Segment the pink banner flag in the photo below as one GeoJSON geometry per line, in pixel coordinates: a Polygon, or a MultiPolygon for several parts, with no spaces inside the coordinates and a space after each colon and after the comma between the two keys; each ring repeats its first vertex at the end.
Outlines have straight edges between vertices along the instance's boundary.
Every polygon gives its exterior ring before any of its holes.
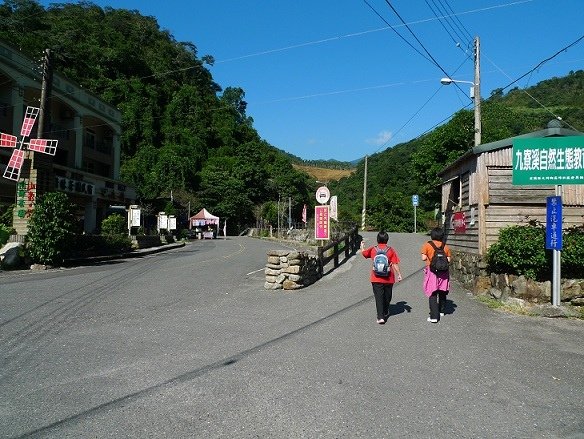
{"type": "Polygon", "coordinates": [[[302,220],[306,225],[307,219],[307,208],[306,204],[304,204],[302,214],[302,220]]]}

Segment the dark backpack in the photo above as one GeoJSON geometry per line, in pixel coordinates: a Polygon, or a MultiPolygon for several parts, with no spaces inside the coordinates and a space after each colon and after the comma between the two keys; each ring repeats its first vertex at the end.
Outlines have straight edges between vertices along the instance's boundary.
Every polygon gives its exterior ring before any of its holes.
{"type": "Polygon", "coordinates": [[[373,271],[377,276],[382,277],[389,277],[391,264],[387,256],[388,250],[389,252],[389,247],[385,249],[382,249],[375,245],[376,254],[373,260],[373,271]]]}
{"type": "Polygon", "coordinates": [[[444,243],[442,243],[440,247],[436,246],[433,241],[428,241],[434,250],[434,254],[430,262],[430,269],[433,273],[437,274],[444,273],[449,271],[449,264],[447,256],[444,251],[444,243]]]}

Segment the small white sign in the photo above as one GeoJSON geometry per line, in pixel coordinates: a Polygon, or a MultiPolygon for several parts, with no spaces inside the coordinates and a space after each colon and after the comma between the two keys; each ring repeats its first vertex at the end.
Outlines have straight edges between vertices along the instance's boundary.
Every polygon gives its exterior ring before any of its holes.
{"type": "Polygon", "coordinates": [[[168,214],[167,216],[165,212],[159,212],[158,218],[158,222],[157,227],[158,225],[158,231],[163,230],[168,230],[168,214]]]}
{"type": "Polygon", "coordinates": [[[176,230],[176,216],[172,215],[171,214],[168,218],[168,230],[176,230]]]}
{"type": "Polygon", "coordinates": [[[136,227],[140,227],[141,215],[141,211],[139,206],[135,205],[131,205],[129,211],[128,219],[129,225],[128,223],[129,228],[136,227]]]}
{"type": "Polygon", "coordinates": [[[330,193],[329,189],[325,186],[322,186],[317,189],[316,194],[316,200],[321,204],[325,204],[329,201],[330,197],[330,193]]]}
{"type": "Polygon", "coordinates": [[[334,221],[338,221],[338,200],[336,195],[330,198],[330,218],[336,220],[334,221]]]}

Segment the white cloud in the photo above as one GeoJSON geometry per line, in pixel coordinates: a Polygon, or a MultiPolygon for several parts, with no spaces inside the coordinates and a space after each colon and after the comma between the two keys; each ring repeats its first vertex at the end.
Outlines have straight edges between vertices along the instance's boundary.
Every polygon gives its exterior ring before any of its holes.
{"type": "Polygon", "coordinates": [[[366,140],[367,144],[372,144],[378,146],[382,145],[389,141],[392,137],[392,132],[390,131],[381,131],[377,136],[376,138],[371,138],[366,140]]]}

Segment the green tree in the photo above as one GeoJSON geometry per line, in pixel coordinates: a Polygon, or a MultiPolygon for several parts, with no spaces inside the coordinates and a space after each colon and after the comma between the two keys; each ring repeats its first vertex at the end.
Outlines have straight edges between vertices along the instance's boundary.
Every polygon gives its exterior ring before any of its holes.
{"type": "Polygon", "coordinates": [[[61,264],[65,256],[70,249],[76,229],[72,206],[66,194],[58,192],[51,192],[38,197],[28,223],[27,243],[26,249],[32,260],[36,263],[55,265],[61,264]]]}

